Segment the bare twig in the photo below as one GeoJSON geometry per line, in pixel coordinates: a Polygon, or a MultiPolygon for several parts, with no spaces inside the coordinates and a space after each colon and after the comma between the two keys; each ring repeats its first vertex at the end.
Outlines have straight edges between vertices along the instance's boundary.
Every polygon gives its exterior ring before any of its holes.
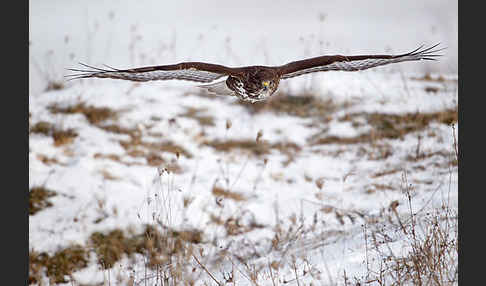
{"type": "Polygon", "coordinates": [[[454,149],[456,157],[457,162],[458,160],[458,154],[457,141],[455,133],[455,128],[454,124],[451,124],[452,129],[453,133],[453,139],[454,149]]]}
{"type": "Polygon", "coordinates": [[[192,255],[193,257],[196,261],[203,269],[217,284],[221,286],[223,284],[217,280],[208,270],[196,257],[195,255],[192,255]]]}

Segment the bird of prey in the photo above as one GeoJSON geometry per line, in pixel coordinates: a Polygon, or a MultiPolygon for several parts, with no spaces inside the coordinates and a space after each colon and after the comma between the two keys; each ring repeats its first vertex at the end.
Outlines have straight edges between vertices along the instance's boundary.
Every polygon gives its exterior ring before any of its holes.
{"type": "Polygon", "coordinates": [[[279,66],[259,66],[229,67],[221,65],[201,62],[184,62],[179,64],[143,67],[130,69],[116,69],[105,65],[104,69],[81,64],[87,69],[67,69],[79,73],[67,75],[73,79],[88,78],[109,78],[143,82],[155,80],[186,80],[205,84],[199,86],[211,92],[222,95],[233,95],[244,101],[255,102],[264,100],[271,96],[277,89],[280,81],[309,73],[324,71],[358,71],[378,66],[407,61],[434,60],[441,55],[437,54],[441,49],[436,49],[439,44],[426,48],[420,47],[410,52],[396,55],[355,55],[351,56],[337,55],[327,55],[292,62],[279,66]],[[218,80],[224,78],[226,80],[218,80]]]}

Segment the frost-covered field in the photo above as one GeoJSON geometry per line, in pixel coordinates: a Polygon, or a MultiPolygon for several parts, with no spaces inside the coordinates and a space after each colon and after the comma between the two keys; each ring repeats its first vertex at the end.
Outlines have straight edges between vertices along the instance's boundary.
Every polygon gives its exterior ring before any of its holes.
{"type": "MultiPolygon", "coordinates": [[[[74,129],[77,135],[71,142],[56,146],[53,137],[35,133],[30,134],[29,173],[31,186],[43,185],[59,194],[51,199],[53,205],[30,217],[29,239],[31,250],[53,252],[74,243],[84,245],[94,231],[131,227],[140,228],[146,223],[179,230],[189,229],[203,232],[195,247],[203,249],[208,268],[222,249],[246,262],[258,265],[273,260],[286,260],[293,256],[306,258],[314,269],[330,271],[321,278],[346,271],[350,277],[363,274],[365,251],[362,224],[383,224],[389,228],[396,227],[397,221],[388,222],[390,207],[397,200],[397,212],[405,217],[409,212],[406,193],[408,183],[413,190],[412,207],[420,215],[443,205],[456,209],[457,203],[457,162],[455,158],[453,130],[446,122],[457,120],[456,78],[446,78],[441,82],[405,79],[400,76],[371,72],[352,74],[336,73],[326,77],[327,86],[302,101],[285,94],[276,95],[262,110],[252,113],[233,98],[206,98],[187,88],[167,88],[156,83],[138,84],[104,81],[91,84],[80,84],[58,91],[52,91],[30,98],[31,126],[45,121],[62,130],[74,129]],[[81,113],[52,113],[53,106],[59,109],[77,105],[81,102],[86,106],[107,107],[118,114],[94,125],[81,113]],[[277,247],[271,243],[280,228],[293,236],[277,247]],[[277,105],[284,99],[305,116],[296,116],[277,105]],[[348,84],[349,92],[339,95],[339,82],[348,84]],[[378,123],[368,124],[373,114],[380,118],[378,123]],[[237,194],[217,193],[218,188],[237,194]],[[425,92],[427,88],[437,88],[437,92],[425,92]],[[368,77],[374,84],[358,79],[368,77]]],[[[94,267],[74,274],[75,280],[84,283],[103,280],[107,273],[94,267]]],[[[290,269],[280,270],[281,279],[294,276],[290,269]]],[[[136,274],[137,279],[145,276],[143,266],[136,274]]],[[[214,269],[227,267],[223,258],[214,269]]],[[[131,263],[120,263],[120,269],[124,269],[131,263]]]]}
{"type": "MultiPolygon", "coordinates": [[[[441,11],[446,17],[455,4],[441,6],[431,0],[422,7],[413,1],[406,8],[417,8],[414,20],[429,31],[414,38],[376,36],[376,46],[364,41],[344,40],[338,35],[346,5],[332,4],[332,11],[313,2],[302,16],[302,23],[288,33],[276,32],[280,45],[273,43],[270,35],[241,24],[227,41],[228,28],[210,28],[215,18],[213,9],[199,10],[209,14],[206,20],[180,20],[193,25],[161,27],[153,11],[136,6],[114,6],[110,1],[92,6],[31,2],[31,91],[29,95],[29,191],[42,189],[54,192],[48,199],[39,195],[39,211],[29,216],[30,275],[36,283],[76,285],[153,285],[235,283],[241,285],[261,285],[302,284],[341,285],[367,282],[371,285],[394,281],[408,281],[405,276],[415,268],[397,270],[393,262],[415,251],[412,235],[427,236],[431,227],[438,225],[448,244],[457,238],[458,167],[455,140],[458,133],[457,110],[457,36],[446,33],[458,23],[444,23],[423,11],[441,11]],[[267,103],[243,104],[235,98],[208,95],[185,82],[150,82],[141,84],[114,80],[81,80],[67,83],[60,81],[64,67],[73,67],[78,60],[92,64],[103,63],[120,67],[202,59],[231,65],[261,63],[278,64],[304,56],[318,55],[321,48],[343,54],[351,52],[336,46],[349,45],[352,53],[371,52],[377,46],[399,52],[414,48],[425,41],[450,43],[440,63],[406,63],[353,73],[333,72],[304,76],[282,83],[278,92],[267,103]],[[78,10],[72,25],[54,29],[43,41],[39,31],[62,21],[69,23],[68,11],[78,10]],[[317,26],[312,37],[305,33],[290,39],[299,30],[317,26]],[[325,48],[318,43],[328,35],[331,43],[325,48]],[[57,7],[63,16],[46,17],[57,7]],[[313,7],[314,23],[306,17],[313,7]],[[123,14],[129,12],[137,16],[124,20],[123,14]],[[49,82],[62,85],[45,89],[49,82]]],[[[456,278],[457,252],[448,263],[452,270],[440,274],[444,284],[456,278]]],[[[197,14],[187,2],[180,6],[170,5],[170,10],[197,14]]],[[[389,17],[381,20],[356,29],[373,30],[389,17]]],[[[377,11],[368,11],[370,19],[384,7],[376,3],[377,11]]],[[[271,28],[278,19],[271,15],[267,26],[271,28]]],[[[230,23],[235,20],[227,15],[220,21],[230,23]]],[[[260,11],[254,16],[260,21],[265,14],[260,11]]],[[[402,28],[405,35],[418,30],[402,28]]],[[[178,17],[162,10],[163,15],[178,17]]]]}

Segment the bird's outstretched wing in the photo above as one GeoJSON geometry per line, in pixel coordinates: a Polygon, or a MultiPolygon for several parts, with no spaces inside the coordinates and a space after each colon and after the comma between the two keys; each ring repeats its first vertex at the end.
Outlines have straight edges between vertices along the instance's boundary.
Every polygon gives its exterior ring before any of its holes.
{"type": "Polygon", "coordinates": [[[99,68],[80,63],[85,69],[67,69],[77,73],[65,76],[71,79],[94,78],[109,78],[144,82],[142,81],[163,80],[184,80],[205,83],[209,83],[215,80],[234,73],[234,69],[225,66],[199,62],[187,62],[173,65],[153,66],[130,69],[117,69],[105,65],[105,68],[99,68]]]}
{"type": "Polygon", "coordinates": [[[204,89],[206,89],[208,92],[220,95],[235,95],[235,91],[231,90],[227,85],[225,80],[221,81],[220,81],[209,84],[203,85],[198,85],[197,87],[204,89]]]}
{"type": "Polygon", "coordinates": [[[408,61],[429,60],[433,60],[440,55],[436,53],[445,49],[445,48],[436,49],[439,44],[437,44],[428,48],[424,48],[422,46],[411,52],[398,55],[367,55],[345,56],[341,55],[323,56],[297,61],[291,62],[285,65],[279,67],[280,74],[282,79],[290,78],[313,72],[336,70],[345,71],[356,71],[393,63],[408,61]]]}

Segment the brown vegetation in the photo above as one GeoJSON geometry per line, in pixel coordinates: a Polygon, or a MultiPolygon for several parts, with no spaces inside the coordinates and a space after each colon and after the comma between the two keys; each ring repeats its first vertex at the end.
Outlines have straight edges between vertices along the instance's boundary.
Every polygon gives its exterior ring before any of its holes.
{"type": "Polygon", "coordinates": [[[74,272],[86,267],[88,263],[88,252],[81,245],[72,245],[60,250],[51,255],[45,252],[39,253],[33,250],[29,251],[29,284],[41,284],[43,275],[47,276],[51,284],[66,283],[73,281],[65,278],[74,272]]]}
{"type": "Polygon", "coordinates": [[[47,136],[51,136],[54,140],[54,145],[59,146],[71,143],[78,135],[73,129],[61,129],[48,122],[42,121],[35,124],[35,125],[30,128],[30,133],[36,133],[43,134],[47,136]]]}
{"type": "MultiPolygon", "coordinates": [[[[404,243],[408,250],[403,254],[394,253],[387,245],[387,234],[385,228],[377,227],[369,231],[365,228],[365,243],[369,253],[373,253],[373,257],[366,261],[379,261],[371,265],[367,264],[368,271],[365,282],[380,285],[456,285],[458,281],[458,270],[457,266],[458,250],[457,214],[446,206],[427,213],[420,222],[410,208],[410,216],[406,221],[397,213],[398,201],[393,201],[389,208],[400,228],[404,243]]],[[[409,190],[406,191],[410,207],[411,197],[409,190]]]]}
{"type": "Polygon", "coordinates": [[[52,113],[56,114],[60,113],[65,114],[74,114],[78,113],[83,114],[90,123],[95,125],[99,123],[108,119],[115,119],[118,113],[109,108],[104,107],[102,108],[91,106],[86,105],[83,101],[73,106],[61,107],[56,104],[54,104],[47,107],[52,113]]]}
{"type": "Polygon", "coordinates": [[[337,103],[331,99],[323,99],[311,94],[291,95],[280,92],[266,101],[253,103],[239,101],[236,103],[243,106],[252,113],[257,113],[266,111],[278,114],[283,114],[306,118],[312,117],[324,122],[329,122],[332,118],[332,114],[336,111],[340,109],[346,108],[351,106],[351,103],[337,103]]]}
{"type": "Polygon", "coordinates": [[[248,198],[244,195],[240,193],[229,191],[217,186],[213,186],[212,193],[214,196],[218,197],[222,197],[228,199],[230,199],[236,201],[246,201],[247,199],[248,198]]]}
{"type": "Polygon", "coordinates": [[[202,145],[211,147],[218,151],[223,152],[230,152],[234,150],[239,150],[247,152],[252,155],[259,157],[270,154],[272,150],[276,150],[287,156],[287,160],[283,162],[283,165],[286,166],[293,161],[298,152],[300,152],[302,148],[298,144],[291,142],[283,142],[269,143],[268,141],[262,140],[257,141],[248,139],[230,140],[223,141],[217,139],[212,141],[207,140],[202,143],[202,145]]]}
{"type": "Polygon", "coordinates": [[[36,186],[38,187],[32,187],[29,191],[29,215],[33,215],[40,211],[44,209],[52,206],[52,204],[49,200],[49,198],[56,196],[58,194],[56,192],[45,188],[41,186],[36,186]]]}
{"type": "Polygon", "coordinates": [[[214,117],[209,115],[203,115],[202,113],[206,112],[209,109],[205,108],[186,107],[186,109],[185,113],[179,114],[180,117],[185,117],[190,118],[195,120],[202,126],[214,126],[214,117]]]}
{"type": "Polygon", "coordinates": [[[334,136],[320,137],[320,134],[309,139],[314,145],[329,144],[349,144],[368,143],[384,139],[402,139],[407,134],[424,130],[432,123],[436,123],[449,125],[457,122],[458,118],[457,109],[448,109],[443,111],[426,113],[387,114],[383,113],[359,113],[349,114],[339,118],[339,121],[350,121],[359,126],[364,125],[358,120],[364,118],[367,123],[372,127],[372,131],[352,137],[340,137],[334,136]]]}

